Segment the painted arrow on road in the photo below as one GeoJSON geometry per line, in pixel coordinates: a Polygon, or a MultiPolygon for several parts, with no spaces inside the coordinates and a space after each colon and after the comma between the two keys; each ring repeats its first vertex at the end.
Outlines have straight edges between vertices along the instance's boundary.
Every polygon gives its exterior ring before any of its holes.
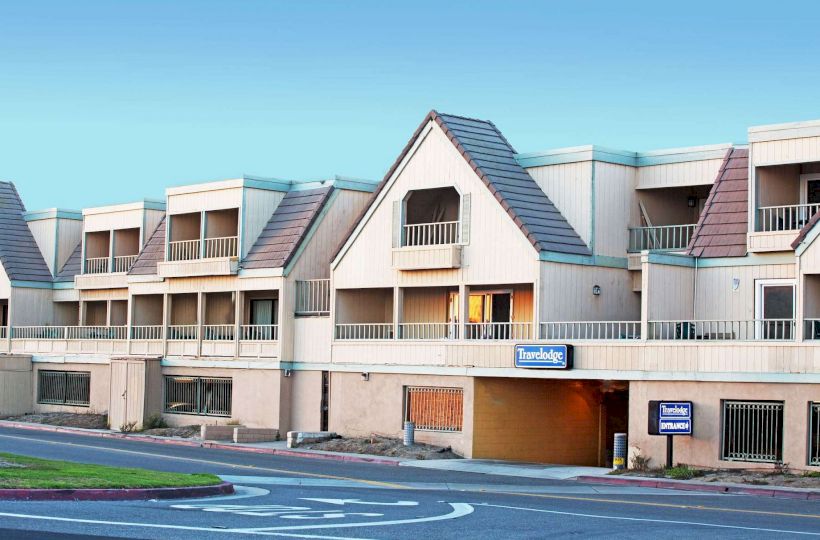
{"type": "Polygon", "coordinates": [[[381,502],[363,501],[359,499],[335,499],[313,498],[301,498],[300,500],[312,501],[336,505],[355,504],[364,505],[387,506],[417,506],[419,502],[411,501],[381,502]]]}

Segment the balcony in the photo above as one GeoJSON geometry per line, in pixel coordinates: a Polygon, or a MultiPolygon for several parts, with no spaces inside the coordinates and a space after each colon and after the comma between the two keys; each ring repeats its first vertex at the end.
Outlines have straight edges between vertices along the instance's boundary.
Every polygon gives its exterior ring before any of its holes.
{"type": "Polygon", "coordinates": [[[758,232],[766,232],[797,231],[803,228],[808,222],[820,209],[820,204],[794,204],[796,205],[772,206],[762,207],[758,209],[758,232]]]}
{"type": "Polygon", "coordinates": [[[460,240],[460,221],[449,221],[443,222],[426,223],[403,225],[403,237],[402,247],[410,247],[431,246],[457,244],[460,240]]]}
{"type": "Polygon", "coordinates": [[[234,258],[238,256],[237,245],[238,247],[238,236],[230,236],[228,237],[223,237],[177,241],[169,242],[168,251],[168,261],[190,261],[200,259],[229,258],[234,258]]]}
{"type": "Polygon", "coordinates": [[[649,322],[649,339],[656,340],[687,341],[792,341],[796,339],[796,328],[794,319],[755,319],[753,320],[697,320],[653,321],[649,322]]]}
{"type": "Polygon", "coordinates": [[[696,224],[683,224],[681,225],[671,225],[647,227],[634,227],[628,229],[629,237],[628,252],[633,253],[637,253],[645,250],[656,251],[681,251],[686,249],[694,233],[696,224]]]}
{"type": "Polygon", "coordinates": [[[329,316],[330,310],[330,279],[315,279],[313,280],[300,280],[296,282],[296,302],[295,315],[300,316],[317,316],[322,317],[329,316]]]}

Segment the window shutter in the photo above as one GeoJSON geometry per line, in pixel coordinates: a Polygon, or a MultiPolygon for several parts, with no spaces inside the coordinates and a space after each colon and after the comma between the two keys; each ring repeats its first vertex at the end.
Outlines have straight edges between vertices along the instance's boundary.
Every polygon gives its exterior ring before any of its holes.
{"type": "Polygon", "coordinates": [[[461,202],[461,235],[460,242],[464,244],[469,244],[470,238],[470,225],[471,203],[471,194],[463,194],[461,202]]]}
{"type": "Polygon", "coordinates": [[[401,219],[401,209],[402,201],[393,201],[393,235],[392,246],[395,248],[401,247],[402,226],[401,219]]]}

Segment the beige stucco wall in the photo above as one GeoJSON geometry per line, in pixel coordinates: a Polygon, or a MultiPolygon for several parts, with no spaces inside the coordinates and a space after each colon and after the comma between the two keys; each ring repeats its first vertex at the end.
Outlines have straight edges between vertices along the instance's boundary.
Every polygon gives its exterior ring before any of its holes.
{"type": "Polygon", "coordinates": [[[0,360],[0,416],[25,414],[33,411],[33,395],[32,390],[33,382],[31,357],[24,355],[1,355],[0,360]]]}
{"type": "Polygon", "coordinates": [[[238,423],[250,427],[278,428],[281,432],[289,429],[289,412],[288,403],[290,378],[281,377],[281,370],[269,369],[239,369],[176,367],[163,367],[162,375],[179,375],[209,377],[232,377],[232,414],[231,418],[223,417],[177,414],[163,414],[164,421],[173,426],[194,425],[198,424],[219,425],[230,423],[238,423]],[[284,403],[284,407],[279,406],[284,403]]]}
{"type": "Polygon", "coordinates": [[[404,412],[404,386],[424,386],[461,387],[464,391],[463,403],[464,409],[463,431],[459,433],[416,431],[415,438],[419,442],[451,447],[458,454],[471,457],[473,386],[471,378],[424,375],[371,374],[369,381],[363,381],[360,373],[345,373],[337,372],[331,374],[329,429],[345,436],[365,436],[376,434],[401,438],[404,412]]]}
{"type": "Polygon", "coordinates": [[[37,362],[33,364],[32,381],[31,385],[34,413],[62,412],[103,414],[108,412],[110,400],[110,364],[88,363],[81,363],[37,362]],[[37,385],[38,377],[37,372],[40,370],[71,371],[90,372],[90,405],[86,407],[43,404],[37,404],[37,385]]]}
{"type": "Polygon", "coordinates": [[[692,437],[680,436],[674,439],[674,462],[705,467],[738,468],[770,468],[770,464],[728,461],[720,461],[721,417],[721,399],[785,401],[783,442],[784,462],[794,469],[820,469],[807,466],[807,408],[810,401],[820,400],[820,386],[809,384],[712,383],[700,382],[648,382],[632,381],[630,385],[629,410],[629,441],[630,457],[639,453],[652,459],[651,466],[660,466],[665,463],[666,437],[647,435],[648,400],[687,400],[693,402],[694,412],[693,422],[694,432],[692,437]]]}
{"type": "Polygon", "coordinates": [[[319,431],[321,427],[321,407],[322,371],[293,371],[290,378],[291,388],[290,419],[290,429],[298,431],[319,431]]]}

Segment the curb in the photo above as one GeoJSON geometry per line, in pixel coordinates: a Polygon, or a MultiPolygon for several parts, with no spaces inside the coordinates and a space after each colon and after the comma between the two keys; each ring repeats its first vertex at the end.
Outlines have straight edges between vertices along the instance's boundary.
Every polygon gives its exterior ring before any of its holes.
{"type": "Polygon", "coordinates": [[[234,493],[234,485],[228,482],[215,485],[209,486],[158,488],[93,489],[0,489],[0,500],[33,501],[115,501],[161,499],[183,499],[207,497],[221,495],[229,495],[234,493]]]}
{"type": "Polygon", "coordinates": [[[312,459],[318,459],[395,466],[399,466],[401,462],[396,460],[390,460],[354,454],[342,454],[320,453],[316,451],[309,452],[290,449],[260,448],[213,442],[197,442],[185,440],[165,439],[148,436],[99,431],[94,431],[76,428],[0,420],[0,427],[5,427],[38,431],[56,432],[93,437],[118,439],[159,444],[175,445],[196,448],[203,448],[292,457],[312,459]]]}
{"type": "Polygon", "coordinates": [[[579,476],[575,480],[586,483],[656,488],[689,491],[748,495],[762,497],[795,499],[802,500],[820,500],[820,490],[786,488],[776,487],[762,487],[722,484],[691,483],[686,481],[642,478],[638,477],[632,478],[625,478],[586,476],[579,476]]]}

